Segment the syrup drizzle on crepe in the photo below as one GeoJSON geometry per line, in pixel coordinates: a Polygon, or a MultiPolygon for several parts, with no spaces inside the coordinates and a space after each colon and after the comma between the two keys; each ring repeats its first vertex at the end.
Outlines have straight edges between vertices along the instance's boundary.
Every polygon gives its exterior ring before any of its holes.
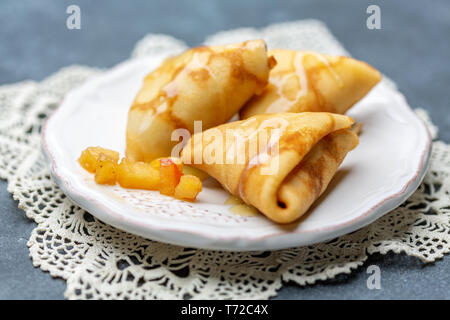
{"type": "Polygon", "coordinates": [[[201,55],[201,52],[194,52],[192,57],[190,61],[186,65],[177,76],[162,88],[162,91],[164,91],[166,97],[170,99],[176,97],[178,94],[178,81],[181,77],[182,74],[188,74],[192,72],[201,72],[205,71],[210,78],[216,79],[214,74],[208,65],[209,60],[209,56],[201,55]]]}
{"type": "MultiPolygon", "coordinates": [[[[191,128],[183,120],[178,118],[173,114],[172,109],[174,103],[177,99],[182,88],[180,84],[187,74],[195,82],[203,82],[210,78],[216,80],[216,75],[209,65],[215,56],[220,56],[229,60],[231,65],[233,65],[233,61],[241,58],[231,52],[230,49],[251,50],[257,48],[259,44],[254,41],[245,41],[242,46],[238,45],[228,45],[228,50],[221,52],[215,52],[211,47],[198,47],[190,50],[192,54],[187,62],[178,64],[175,63],[176,58],[169,58],[161,64],[166,68],[162,70],[155,70],[153,76],[157,76],[160,73],[171,73],[171,78],[166,82],[155,96],[149,97],[144,93],[139,92],[132,107],[147,110],[146,118],[140,126],[138,133],[145,132],[152,122],[155,117],[162,116],[166,121],[171,123],[173,128],[191,128]]],[[[263,88],[268,83],[259,79],[255,79],[263,88]]],[[[250,73],[242,65],[242,70],[238,70],[238,74],[250,73]]],[[[217,112],[217,115],[227,113],[223,110],[217,112]]],[[[228,117],[218,122],[221,123],[228,121],[228,117]]],[[[144,80],[144,87],[147,78],[148,76],[144,80]]],[[[224,101],[224,96],[219,98],[224,101]]]]}
{"type": "Polygon", "coordinates": [[[264,112],[268,113],[289,112],[291,108],[299,102],[301,98],[306,96],[309,91],[308,75],[304,66],[304,57],[309,55],[317,58],[333,77],[341,88],[343,86],[343,82],[339,75],[334,71],[325,57],[319,53],[311,52],[297,52],[292,55],[291,68],[294,70],[299,82],[300,89],[297,93],[295,98],[291,99],[284,94],[283,89],[287,81],[294,74],[290,72],[283,75],[275,75],[270,78],[270,84],[276,86],[278,98],[271,104],[268,107],[264,112]]]}
{"type": "MultiPolygon", "coordinates": [[[[281,136],[288,126],[288,122],[277,122],[278,126],[274,127],[266,126],[262,128],[262,130],[269,128],[276,129],[276,132],[272,133],[266,146],[262,150],[258,150],[256,154],[250,158],[241,174],[238,186],[238,194],[243,198],[245,198],[244,189],[245,185],[245,181],[249,173],[254,167],[258,166],[263,165],[269,162],[272,156],[273,157],[277,155],[273,153],[274,147],[279,149],[279,144],[281,136]]],[[[261,127],[260,126],[246,139],[249,140],[255,136],[255,134],[258,139],[258,135],[261,131],[261,127]]],[[[260,143],[256,143],[252,143],[259,148],[261,147],[260,143]]],[[[274,150],[278,152],[280,150],[276,149],[274,150]]],[[[252,118],[246,121],[246,122],[252,119],[252,118]]]]}

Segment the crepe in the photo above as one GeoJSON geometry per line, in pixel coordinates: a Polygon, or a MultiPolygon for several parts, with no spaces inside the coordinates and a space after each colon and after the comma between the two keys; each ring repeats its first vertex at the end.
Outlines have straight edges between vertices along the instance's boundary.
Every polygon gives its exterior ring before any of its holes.
{"type": "Polygon", "coordinates": [[[232,194],[241,198],[244,202],[257,208],[270,219],[278,223],[291,223],[304,214],[318,197],[323,193],[348,152],[358,145],[358,136],[349,130],[353,122],[352,118],[342,115],[319,112],[300,113],[266,114],[254,116],[246,120],[228,123],[193,135],[181,154],[182,161],[208,173],[232,194]]]}
{"type": "Polygon", "coordinates": [[[277,64],[270,72],[269,84],[261,95],[254,96],[242,109],[240,113],[241,119],[245,119],[256,114],[290,112],[329,112],[343,114],[370,91],[381,79],[380,73],[368,64],[348,57],[326,55],[312,52],[284,50],[269,50],[269,54],[275,57],[277,64]]]}
{"type": "Polygon", "coordinates": [[[150,161],[156,158],[171,155],[172,148],[176,145],[178,141],[171,141],[171,135],[174,129],[181,128],[193,133],[195,120],[202,121],[202,130],[227,122],[254,94],[261,93],[267,84],[270,69],[276,63],[272,58],[268,58],[265,42],[261,40],[254,40],[238,44],[219,46],[194,48],[185,52],[178,56],[167,59],[155,70],[147,75],[129,111],[126,135],[126,157],[134,161],[150,161]]]}

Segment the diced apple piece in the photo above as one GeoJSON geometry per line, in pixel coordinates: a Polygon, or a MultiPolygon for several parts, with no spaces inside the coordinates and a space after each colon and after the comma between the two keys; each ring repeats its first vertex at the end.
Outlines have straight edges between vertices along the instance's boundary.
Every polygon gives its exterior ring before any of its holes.
{"type": "Polygon", "coordinates": [[[160,165],[159,169],[160,179],[160,184],[159,189],[161,194],[172,196],[174,195],[175,189],[179,182],[182,175],[182,172],[178,168],[174,161],[169,158],[160,159],[160,165]]]}
{"type": "Polygon", "coordinates": [[[201,180],[197,177],[192,175],[183,175],[180,180],[179,184],[176,186],[175,190],[174,197],[183,200],[194,201],[199,193],[201,192],[202,188],[202,184],[201,180]]]}
{"type": "Polygon", "coordinates": [[[81,155],[78,160],[78,161],[83,168],[92,173],[95,173],[97,166],[97,162],[101,154],[105,155],[109,159],[116,163],[118,162],[119,158],[119,153],[115,151],[98,147],[89,147],[82,151],[81,155]]]}
{"type": "Polygon", "coordinates": [[[151,162],[152,167],[158,170],[159,170],[160,166],[160,161],[164,159],[169,159],[173,161],[177,166],[180,171],[184,170],[183,169],[183,163],[180,158],[172,157],[166,157],[164,158],[158,158],[152,161],[151,162]]]}
{"type": "Polygon", "coordinates": [[[149,163],[139,162],[135,162],[128,160],[124,158],[118,166],[117,176],[117,180],[120,185],[124,188],[130,188],[150,190],[158,190],[159,184],[160,179],[158,170],[154,169],[149,163]]]}
{"type": "Polygon", "coordinates": [[[115,185],[117,176],[117,168],[118,166],[117,161],[112,160],[107,156],[105,154],[101,153],[97,162],[95,173],[95,181],[99,184],[104,184],[115,185]]]}

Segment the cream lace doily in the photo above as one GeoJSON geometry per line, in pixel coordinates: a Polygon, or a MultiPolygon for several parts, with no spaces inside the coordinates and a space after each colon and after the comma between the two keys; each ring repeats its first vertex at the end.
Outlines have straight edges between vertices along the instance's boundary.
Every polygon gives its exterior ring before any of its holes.
{"type": "MultiPolygon", "coordinates": [[[[402,206],[361,230],[325,243],[304,247],[268,252],[232,253],[185,248],[152,241],[118,230],[101,222],[71,202],[51,179],[40,148],[40,129],[43,121],[61,101],[66,92],[102,71],[80,66],[71,66],[60,71],[41,82],[28,81],[0,87],[0,176],[9,182],[8,189],[29,218],[38,223],[28,242],[31,258],[35,266],[67,281],[66,297],[70,299],[175,298],[216,299],[235,298],[262,299],[274,296],[285,280],[304,285],[334,277],[341,273],[348,273],[364,263],[370,253],[404,252],[428,262],[434,261],[450,251],[450,205],[449,201],[450,147],[442,141],[434,141],[429,170],[421,186],[402,206]]],[[[346,52],[321,23],[309,20],[299,22],[274,25],[262,30],[242,29],[217,34],[205,40],[207,44],[239,41],[244,39],[264,37],[270,46],[298,49],[307,49],[339,54],[346,52]]],[[[138,43],[133,53],[134,57],[157,51],[178,52],[186,47],[184,43],[171,37],[162,35],[149,35],[138,43]]],[[[427,122],[435,139],[437,132],[424,110],[417,110],[417,114],[427,122]]]]}

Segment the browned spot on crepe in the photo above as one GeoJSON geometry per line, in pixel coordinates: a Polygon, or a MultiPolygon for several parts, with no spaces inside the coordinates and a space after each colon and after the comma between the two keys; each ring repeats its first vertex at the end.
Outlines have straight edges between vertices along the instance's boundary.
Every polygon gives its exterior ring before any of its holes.
{"type": "Polygon", "coordinates": [[[178,56],[167,59],[154,71],[145,78],[143,86],[130,109],[127,128],[127,144],[126,155],[135,160],[145,161],[162,156],[168,156],[174,144],[170,139],[170,135],[173,130],[179,128],[186,129],[192,133],[194,129],[194,120],[202,121],[202,130],[227,122],[251,96],[260,92],[267,84],[269,67],[275,63],[269,61],[264,43],[261,39],[233,45],[193,48],[178,56]]]}

